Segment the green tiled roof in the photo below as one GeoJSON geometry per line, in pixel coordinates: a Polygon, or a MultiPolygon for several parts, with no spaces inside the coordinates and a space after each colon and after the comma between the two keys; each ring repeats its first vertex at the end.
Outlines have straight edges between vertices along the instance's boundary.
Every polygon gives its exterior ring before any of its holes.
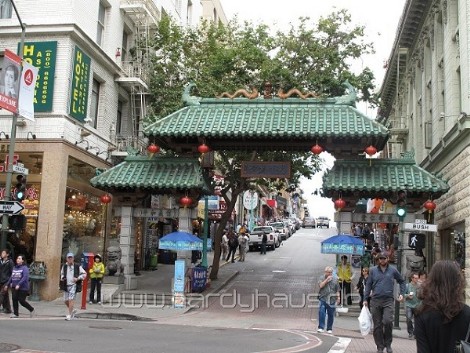
{"type": "Polygon", "coordinates": [[[361,152],[370,144],[381,150],[389,136],[389,131],[382,125],[364,115],[353,106],[328,99],[313,98],[309,99],[292,98],[284,99],[277,98],[269,99],[223,98],[221,99],[200,99],[197,105],[190,105],[144,128],[144,133],[163,147],[167,148],[189,144],[197,145],[198,138],[203,138],[209,146],[215,149],[237,149],[255,146],[259,149],[271,149],[275,148],[302,151],[309,151],[311,146],[317,142],[331,151],[338,142],[351,153],[361,152]]]}
{"type": "Polygon", "coordinates": [[[132,156],[126,158],[123,162],[117,165],[97,176],[91,179],[91,184],[95,187],[107,190],[122,190],[145,189],[150,190],[156,193],[178,189],[182,190],[191,189],[206,190],[206,185],[204,182],[202,171],[199,161],[193,158],[173,158],[155,156],[152,158],[145,156],[132,156]]]}
{"type": "Polygon", "coordinates": [[[431,193],[435,199],[448,191],[449,187],[446,183],[417,165],[414,160],[404,159],[368,159],[366,160],[336,160],[332,169],[323,175],[323,194],[328,197],[332,196],[337,192],[349,193],[354,192],[368,192],[372,195],[375,193],[385,193],[396,192],[400,190],[407,190],[408,192],[423,193],[431,193]]]}

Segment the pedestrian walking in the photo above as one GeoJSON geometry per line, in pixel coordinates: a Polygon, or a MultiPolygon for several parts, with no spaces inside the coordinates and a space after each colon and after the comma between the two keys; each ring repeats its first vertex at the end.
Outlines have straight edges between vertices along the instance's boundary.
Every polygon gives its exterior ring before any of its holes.
{"type": "Polygon", "coordinates": [[[239,251],[239,260],[240,262],[244,262],[245,261],[246,249],[248,243],[248,239],[244,232],[243,234],[238,235],[239,251]]]}
{"type": "Polygon", "coordinates": [[[10,317],[13,318],[19,318],[19,303],[30,312],[30,317],[33,317],[34,312],[34,308],[26,301],[26,298],[29,294],[29,270],[25,263],[24,255],[18,255],[16,259],[16,264],[14,267],[10,278],[6,284],[4,289],[11,288],[12,296],[13,308],[13,312],[10,317]]]}
{"type": "Polygon", "coordinates": [[[74,254],[70,252],[66,254],[66,264],[64,264],[61,270],[61,280],[63,284],[60,289],[64,290],[64,302],[68,310],[65,320],[69,321],[70,320],[74,319],[76,312],[74,308],[75,297],[77,292],[81,292],[82,288],[82,283],[85,279],[87,274],[83,267],[78,264],[74,264],[74,254]]]}
{"type": "Polygon", "coordinates": [[[11,276],[14,264],[10,257],[10,253],[8,249],[3,249],[1,253],[0,264],[0,305],[2,305],[2,311],[7,314],[11,314],[11,308],[9,295],[8,288],[5,288],[5,286],[9,280],[11,276]]]}
{"type": "MultiPolygon", "coordinates": [[[[361,299],[359,303],[359,307],[362,309],[364,298],[364,291],[366,282],[369,275],[369,269],[368,267],[364,267],[361,271],[361,275],[356,286],[356,288],[358,291],[361,299]]],[[[369,297],[369,301],[370,303],[370,299],[369,297]]]]}
{"type": "Polygon", "coordinates": [[[465,304],[465,280],[458,263],[451,260],[442,260],[437,262],[432,266],[427,279],[422,288],[422,305],[416,310],[414,334],[415,333],[417,348],[417,353],[452,353],[456,352],[456,342],[465,339],[470,322],[470,307],[465,304]]]}
{"type": "Polygon", "coordinates": [[[266,251],[267,243],[268,238],[266,233],[263,233],[261,243],[261,249],[260,254],[265,255],[266,255],[266,251]]]}
{"type": "Polygon", "coordinates": [[[228,237],[225,231],[222,237],[221,245],[222,251],[222,257],[224,260],[227,256],[228,252],[228,237]]]}
{"type": "Polygon", "coordinates": [[[341,289],[340,293],[341,297],[341,303],[344,304],[344,298],[341,296],[345,295],[347,299],[346,300],[348,306],[352,305],[351,288],[352,274],[352,270],[351,265],[348,261],[347,255],[341,255],[341,262],[338,264],[337,269],[338,281],[341,289]]]}
{"type": "Polygon", "coordinates": [[[416,309],[421,305],[421,301],[418,297],[419,283],[418,284],[419,276],[417,273],[412,273],[410,277],[410,282],[406,285],[405,302],[405,308],[407,327],[407,331],[410,339],[414,338],[414,327],[413,323],[416,309]]]}
{"type": "Polygon", "coordinates": [[[231,256],[231,261],[233,264],[234,260],[235,254],[237,250],[238,246],[238,239],[233,230],[229,232],[228,237],[228,243],[229,251],[226,261],[229,261],[231,256]]]}
{"type": "Polygon", "coordinates": [[[326,327],[327,333],[332,334],[336,305],[340,303],[340,287],[337,280],[333,275],[333,267],[327,266],[324,271],[324,275],[320,276],[318,281],[319,289],[318,298],[320,303],[319,310],[318,328],[317,332],[321,333],[325,331],[325,319],[326,321],[326,327]]]}
{"type": "Polygon", "coordinates": [[[89,304],[96,303],[101,304],[102,297],[101,296],[101,290],[102,282],[104,275],[105,271],[105,267],[102,261],[101,255],[97,254],[94,257],[94,262],[92,268],[89,269],[91,286],[89,296],[89,304]],[[96,301],[94,300],[95,288],[97,293],[97,297],[96,301]]]}
{"type": "Polygon", "coordinates": [[[390,266],[387,254],[380,252],[377,257],[379,264],[370,270],[365,289],[363,305],[369,305],[368,302],[370,296],[370,309],[374,325],[373,334],[378,353],[382,353],[385,348],[387,353],[393,353],[391,345],[392,343],[393,318],[394,312],[394,280],[400,284],[400,294],[397,300],[402,301],[406,288],[405,282],[403,278],[396,268],[390,266]]]}

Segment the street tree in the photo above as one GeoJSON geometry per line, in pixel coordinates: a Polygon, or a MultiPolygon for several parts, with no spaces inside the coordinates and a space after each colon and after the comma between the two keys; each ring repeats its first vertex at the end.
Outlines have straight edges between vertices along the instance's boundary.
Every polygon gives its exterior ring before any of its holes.
{"type": "MultiPolygon", "coordinates": [[[[374,77],[369,67],[355,73],[351,66],[355,60],[373,51],[373,45],[364,40],[364,27],[352,25],[349,13],[345,10],[339,10],[315,22],[308,18],[300,18],[298,26],[291,25],[290,30],[272,32],[266,24],[240,23],[236,19],[225,26],[219,23],[204,22],[198,27],[180,27],[167,16],[160,21],[152,41],[151,76],[152,114],[146,118],[146,123],[152,123],[182,108],[181,93],[188,82],[195,82],[199,97],[214,97],[223,92],[254,88],[262,91],[265,83],[270,82],[275,90],[281,88],[285,91],[294,88],[315,92],[320,96],[338,96],[344,93],[343,82],[347,80],[360,92],[359,99],[371,102],[374,85],[374,77]]],[[[223,214],[215,238],[215,251],[210,278],[216,280],[219,267],[220,245],[223,231],[230,218],[238,196],[246,190],[254,189],[257,184],[262,184],[274,190],[288,189],[293,190],[299,185],[301,177],[309,178],[321,169],[321,160],[309,152],[274,151],[266,152],[248,152],[217,150],[215,169],[225,178],[221,193],[228,210],[223,214]],[[241,177],[241,162],[246,160],[292,161],[292,176],[290,180],[280,179],[249,179],[241,177]]]]}

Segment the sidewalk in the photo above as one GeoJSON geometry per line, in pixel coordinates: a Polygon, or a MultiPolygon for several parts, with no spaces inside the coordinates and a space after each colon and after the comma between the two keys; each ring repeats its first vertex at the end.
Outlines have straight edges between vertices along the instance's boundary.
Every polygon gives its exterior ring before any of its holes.
{"type": "MultiPolygon", "coordinates": [[[[130,320],[139,321],[147,320],[165,322],[165,320],[179,317],[191,310],[186,308],[181,309],[173,308],[171,304],[165,305],[154,304],[159,300],[159,296],[171,297],[171,287],[174,274],[174,265],[158,264],[157,270],[144,272],[138,278],[138,291],[125,291],[121,293],[135,294],[138,300],[134,302],[116,302],[112,305],[106,302],[102,305],[88,304],[88,296],[86,303],[86,309],[81,309],[81,294],[77,297],[76,308],[78,310],[77,317],[81,318],[98,319],[130,320]]],[[[362,337],[359,331],[359,326],[357,317],[341,315],[335,318],[334,329],[334,335],[351,341],[340,349],[334,347],[329,353],[338,353],[345,352],[349,353],[376,352],[376,347],[374,343],[372,334],[362,337]]],[[[45,301],[31,302],[37,313],[38,317],[63,318],[67,312],[61,295],[58,299],[50,302],[45,301]]],[[[207,294],[219,292],[229,282],[238,275],[237,269],[221,260],[221,262],[217,280],[211,282],[211,286],[203,294],[207,294]]],[[[405,323],[400,322],[401,330],[393,330],[394,337],[392,347],[396,353],[408,353],[416,352],[415,340],[409,340],[405,323]]],[[[116,287],[111,285],[105,285],[103,289],[104,298],[108,297],[115,291],[116,287]]],[[[25,314],[20,308],[20,317],[29,317],[29,314],[25,314]]],[[[212,264],[212,256],[208,264],[212,264]]]]}

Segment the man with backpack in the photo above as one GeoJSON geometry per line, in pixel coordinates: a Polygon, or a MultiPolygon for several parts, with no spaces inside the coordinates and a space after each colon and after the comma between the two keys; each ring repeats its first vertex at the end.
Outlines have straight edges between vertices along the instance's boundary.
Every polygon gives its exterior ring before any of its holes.
{"type": "Polygon", "coordinates": [[[234,261],[234,257],[239,244],[238,245],[238,240],[236,236],[233,231],[234,230],[230,230],[228,236],[228,242],[229,250],[228,255],[226,259],[226,261],[229,261],[231,255],[232,258],[231,260],[232,264],[234,261]]]}
{"type": "Polygon", "coordinates": [[[260,254],[263,255],[263,254],[265,255],[266,254],[266,250],[268,238],[266,233],[263,233],[262,237],[261,246],[261,250],[260,254]]]}
{"type": "Polygon", "coordinates": [[[66,254],[66,264],[63,265],[61,271],[61,289],[64,290],[64,302],[68,309],[68,313],[65,320],[69,321],[75,318],[76,311],[74,305],[76,293],[81,292],[82,288],[82,283],[86,278],[87,274],[83,267],[78,264],[74,264],[74,254],[70,252],[66,254]]]}

